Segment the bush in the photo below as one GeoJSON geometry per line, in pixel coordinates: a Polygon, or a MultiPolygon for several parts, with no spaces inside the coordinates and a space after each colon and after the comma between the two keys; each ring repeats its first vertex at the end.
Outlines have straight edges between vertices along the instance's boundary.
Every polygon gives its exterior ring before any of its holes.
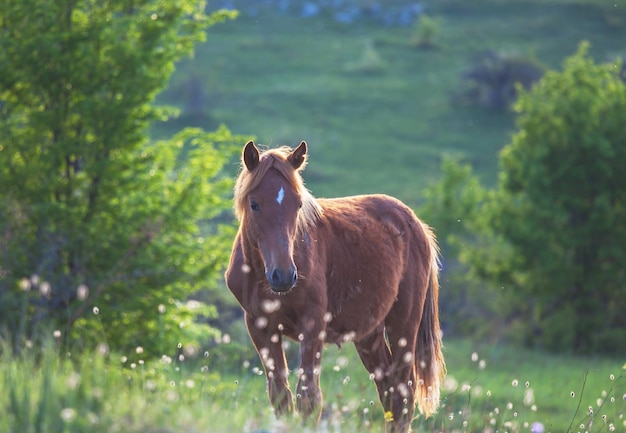
{"type": "Polygon", "coordinates": [[[475,55],[470,65],[462,74],[463,85],[465,88],[460,95],[454,98],[459,102],[469,104],[478,105],[497,110],[508,110],[517,97],[518,91],[518,85],[527,90],[542,77],[544,69],[537,61],[515,55],[509,55],[493,50],[486,50],[475,55]]]}
{"type": "Polygon", "coordinates": [[[52,2],[42,14],[36,0],[6,0],[0,10],[0,62],[3,66],[0,82],[0,330],[9,329],[17,342],[34,339],[39,330],[53,328],[73,337],[72,343],[105,342],[120,351],[143,345],[157,354],[184,338],[195,339],[202,334],[192,317],[215,314],[208,308],[188,309],[187,297],[213,283],[229,251],[229,236],[215,234],[216,218],[230,208],[231,181],[221,171],[234,154],[234,142],[244,142],[244,137],[233,137],[225,127],[211,133],[189,127],[168,140],[150,141],[149,128],[154,120],[164,120],[173,110],[154,105],[155,95],[165,87],[177,61],[193,53],[194,43],[204,40],[208,26],[235,15],[224,12],[206,16],[203,2],[193,0],[129,2],[119,0],[52,2]],[[167,330],[167,338],[157,338],[157,327],[167,330]]]}
{"type": "Polygon", "coordinates": [[[623,267],[626,257],[626,192],[623,179],[623,168],[626,163],[626,87],[613,65],[595,64],[587,53],[588,44],[582,44],[577,53],[566,61],[562,72],[550,71],[529,91],[522,91],[515,108],[518,113],[518,131],[500,155],[501,168],[498,188],[490,193],[475,221],[474,229],[484,241],[465,244],[462,255],[477,276],[489,284],[498,303],[498,312],[509,320],[526,323],[521,340],[530,345],[556,351],[581,353],[600,352],[617,354],[626,344],[622,330],[626,327],[625,300],[626,274],[623,267]]]}
{"type": "Polygon", "coordinates": [[[429,16],[425,14],[421,14],[417,20],[414,28],[414,32],[410,43],[417,48],[425,49],[430,48],[434,48],[438,46],[437,39],[441,31],[441,20],[429,16]]]}

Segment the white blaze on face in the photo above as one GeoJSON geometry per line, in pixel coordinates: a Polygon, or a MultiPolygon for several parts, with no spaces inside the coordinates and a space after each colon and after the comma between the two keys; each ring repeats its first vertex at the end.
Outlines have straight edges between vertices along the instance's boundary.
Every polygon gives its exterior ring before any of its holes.
{"type": "Polygon", "coordinates": [[[284,191],[283,187],[281,187],[277,195],[276,200],[279,205],[281,205],[284,198],[284,191]]]}

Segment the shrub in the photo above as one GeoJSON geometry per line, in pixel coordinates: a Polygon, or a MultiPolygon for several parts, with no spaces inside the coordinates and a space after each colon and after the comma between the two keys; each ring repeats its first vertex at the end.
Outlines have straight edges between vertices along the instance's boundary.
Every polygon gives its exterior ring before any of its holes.
{"type": "Polygon", "coordinates": [[[348,73],[373,74],[383,72],[386,68],[386,64],[380,56],[371,40],[365,40],[364,49],[359,59],[355,61],[347,62],[344,67],[344,71],[348,73]]]}
{"type": "Polygon", "coordinates": [[[464,103],[479,105],[489,108],[500,110],[510,109],[512,103],[516,100],[518,92],[518,85],[527,90],[543,76],[544,69],[537,61],[519,56],[506,54],[493,50],[486,50],[475,55],[470,65],[462,74],[462,78],[465,89],[457,99],[464,103]]]}
{"type": "Polygon", "coordinates": [[[416,47],[422,49],[438,47],[438,44],[436,40],[441,31],[441,20],[436,18],[431,17],[425,14],[421,14],[417,20],[414,28],[414,32],[411,40],[411,44],[416,47]]]}
{"type": "Polygon", "coordinates": [[[499,313],[511,320],[522,320],[525,324],[522,340],[530,345],[556,351],[581,353],[598,352],[618,354],[626,344],[624,337],[626,299],[624,290],[626,278],[623,266],[626,256],[626,193],[622,173],[626,158],[626,129],[626,87],[614,65],[596,64],[587,53],[588,44],[583,43],[575,55],[566,60],[563,72],[550,71],[529,91],[523,91],[515,108],[519,113],[518,130],[501,153],[499,185],[491,194],[479,215],[477,228],[488,241],[485,245],[468,244],[462,254],[477,275],[492,286],[495,297],[499,298],[499,313]]]}

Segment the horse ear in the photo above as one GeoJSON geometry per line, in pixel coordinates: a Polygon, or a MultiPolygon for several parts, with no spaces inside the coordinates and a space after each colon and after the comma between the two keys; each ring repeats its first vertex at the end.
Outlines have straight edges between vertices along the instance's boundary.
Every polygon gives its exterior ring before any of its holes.
{"type": "Polygon", "coordinates": [[[244,163],[246,167],[249,171],[253,171],[257,166],[259,162],[259,151],[252,140],[245,145],[243,151],[242,158],[244,163]]]}
{"type": "Polygon", "coordinates": [[[289,154],[287,158],[291,165],[296,169],[300,168],[306,160],[307,148],[307,143],[303,140],[298,147],[289,154]]]}

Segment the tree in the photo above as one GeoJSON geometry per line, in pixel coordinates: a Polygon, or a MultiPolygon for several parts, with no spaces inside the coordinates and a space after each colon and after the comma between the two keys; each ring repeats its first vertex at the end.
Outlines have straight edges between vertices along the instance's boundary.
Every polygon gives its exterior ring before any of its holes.
{"type": "Polygon", "coordinates": [[[420,216],[434,226],[442,254],[441,283],[445,294],[440,305],[442,328],[447,332],[458,334],[484,335],[488,328],[483,317],[490,312],[487,294],[483,284],[469,278],[469,268],[458,260],[466,242],[473,245],[480,240],[471,231],[471,223],[478,218],[479,204],[483,202],[487,192],[474,174],[470,164],[463,163],[456,157],[444,156],[441,164],[442,176],[440,180],[426,188],[424,192],[424,203],[419,210],[420,216]]]}
{"type": "Polygon", "coordinates": [[[461,254],[477,276],[491,284],[493,295],[500,299],[499,309],[505,315],[515,334],[526,344],[558,351],[585,353],[596,351],[618,353],[626,344],[626,274],[623,264],[626,260],[626,182],[622,172],[626,161],[626,87],[619,77],[619,66],[595,64],[587,53],[588,45],[583,43],[577,53],[566,61],[562,72],[551,71],[529,91],[522,91],[515,108],[519,115],[517,123],[518,131],[500,155],[501,168],[498,187],[479,204],[480,211],[472,229],[490,242],[468,243],[461,254]]]}
{"type": "Polygon", "coordinates": [[[207,27],[232,15],[224,12],[206,16],[203,1],[189,0],[61,0],[43,5],[35,0],[0,0],[0,124],[0,324],[18,338],[31,338],[42,323],[84,337],[94,337],[124,350],[137,345],[149,346],[158,353],[181,339],[185,331],[194,330],[192,318],[197,312],[185,307],[185,298],[208,283],[228,251],[223,239],[201,227],[200,220],[209,221],[230,206],[225,197],[231,182],[219,172],[232,153],[235,138],[224,128],[210,134],[195,128],[183,131],[171,139],[152,143],[147,136],[150,122],[164,119],[173,111],[153,105],[155,95],[164,88],[177,60],[192,53],[194,43],[204,40],[207,27]],[[156,326],[161,323],[165,335],[157,335],[156,326]]]}

